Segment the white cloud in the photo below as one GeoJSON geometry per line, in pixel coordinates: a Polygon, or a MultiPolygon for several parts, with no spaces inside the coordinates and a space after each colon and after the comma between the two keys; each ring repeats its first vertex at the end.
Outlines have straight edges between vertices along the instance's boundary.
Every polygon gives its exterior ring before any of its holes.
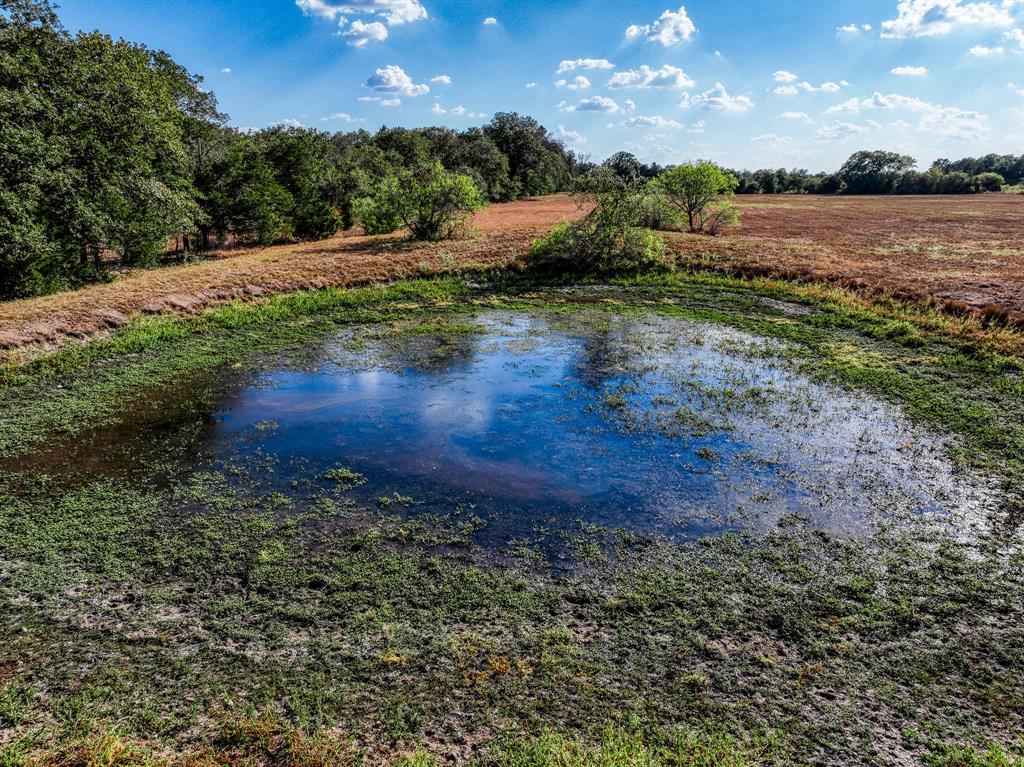
{"type": "Polygon", "coordinates": [[[905,76],[918,77],[926,75],[928,71],[926,67],[922,66],[900,66],[890,69],[891,74],[899,76],[905,76]]]}
{"type": "Polygon", "coordinates": [[[688,16],[684,6],[680,6],[677,11],[665,10],[659,18],[652,23],[643,25],[630,25],[626,31],[627,38],[643,37],[649,41],[661,43],[664,47],[674,45],[690,40],[696,31],[696,27],[688,16]]]}
{"type": "Polygon", "coordinates": [[[774,81],[782,83],[789,83],[798,79],[798,75],[786,70],[777,70],[773,75],[774,81]]]}
{"type": "Polygon", "coordinates": [[[625,127],[653,128],[672,129],[678,129],[683,127],[681,124],[673,120],[657,115],[647,116],[637,115],[626,120],[621,123],[625,127]]]}
{"type": "Polygon", "coordinates": [[[533,89],[539,87],[539,83],[535,82],[529,82],[524,86],[528,89],[533,89]]]}
{"type": "Polygon", "coordinates": [[[558,124],[558,136],[575,144],[583,144],[587,142],[587,138],[577,131],[568,129],[564,125],[558,124]]]}
{"type": "Polygon", "coordinates": [[[494,17],[488,17],[483,20],[482,24],[486,26],[497,25],[499,21],[494,17]]]}
{"type": "Polygon", "coordinates": [[[778,95],[795,95],[801,90],[810,93],[819,92],[819,91],[828,93],[837,92],[844,86],[849,84],[844,80],[839,83],[828,81],[824,82],[817,86],[805,81],[801,81],[795,85],[791,84],[781,85],[774,88],[771,92],[778,95]]]}
{"type": "Polygon", "coordinates": [[[382,68],[377,69],[374,75],[365,82],[364,86],[378,93],[394,94],[409,97],[419,96],[429,92],[429,86],[422,84],[414,84],[412,80],[399,65],[389,65],[382,68]]]}
{"type": "Polygon", "coordinates": [[[1008,89],[1012,90],[1018,95],[1024,97],[1024,87],[1020,87],[1015,83],[1011,82],[1007,84],[1008,89]]]}
{"type": "Polygon", "coordinates": [[[978,58],[989,58],[1002,56],[1004,52],[1004,48],[1000,46],[993,47],[989,47],[982,45],[976,45],[968,50],[968,55],[978,58]]]}
{"type": "Polygon", "coordinates": [[[869,128],[851,123],[838,121],[832,123],[818,128],[811,133],[811,138],[817,141],[829,141],[833,142],[844,141],[850,138],[869,132],[869,128]]]}
{"type": "Polygon", "coordinates": [[[381,97],[365,96],[360,96],[357,100],[361,102],[377,102],[381,101],[381,97]]]}
{"type": "Polygon", "coordinates": [[[225,67],[220,70],[221,73],[226,74],[231,74],[233,70],[229,67],[225,67]]]}
{"type": "Polygon", "coordinates": [[[572,60],[565,60],[561,61],[556,71],[556,74],[562,74],[579,69],[589,70],[600,69],[611,69],[615,66],[606,59],[580,58],[572,60]]]}
{"type": "Polygon", "coordinates": [[[787,119],[797,120],[805,122],[812,122],[811,118],[804,112],[791,111],[787,111],[780,114],[780,117],[787,119]]]}
{"type": "Polygon", "coordinates": [[[276,127],[278,126],[288,128],[303,128],[304,126],[302,122],[294,118],[286,118],[270,125],[272,127],[276,127]]]}
{"type": "Polygon", "coordinates": [[[792,136],[780,136],[775,133],[769,133],[751,137],[751,141],[755,143],[767,145],[773,145],[777,146],[792,141],[792,136]]]}
{"type": "Polygon", "coordinates": [[[1020,53],[1024,53],[1024,28],[1016,28],[1004,33],[1003,37],[1008,40],[1016,44],[1017,48],[1015,49],[1020,53]]]}
{"type": "Polygon", "coordinates": [[[970,26],[993,27],[1010,26],[1013,22],[1006,5],[1000,6],[988,0],[969,2],[962,0],[899,0],[897,7],[897,18],[883,21],[881,36],[885,38],[927,37],[946,34],[959,27],[970,26]]]}
{"type": "Polygon", "coordinates": [[[555,86],[559,88],[564,88],[570,90],[584,90],[591,87],[591,82],[584,76],[578,74],[572,81],[568,81],[561,79],[555,82],[555,86]]]}
{"type": "Polygon", "coordinates": [[[883,94],[876,92],[871,96],[861,99],[854,98],[826,110],[826,114],[858,114],[863,111],[879,109],[908,111],[918,115],[917,130],[935,135],[942,138],[961,140],[972,140],[982,138],[988,133],[988,117],[981,113],[930,103],[916,97],[910,97],[897,94],[883,94]]]}
{"type": "Polygon", "coordinates": [[[375,21],[368,24],[356,18],[347,29],[339,34],[346,39],[347,44],[354,47],[364,47],[369,41],[382,41],[388,37],[388,30],[382,23],[375,21]]]}
{"type": "Polygon", "coordinates": [[[686,129],[686,133],[691,134],[703,134],[705,131],[705,120],[698,120],[693,123],[686,129]]]}
{"type": "Polygon", "coordinates": [[[667,64],[658,69],[653,69],[647,65],[641,65],[640,70],[629,70],[615,73],[608,83],[608,88],[634,88],[641,89],[662,88],[681,89],[691,87],[696,83],[680,68],[667,64]]]}
{"type": "Polygon", "coordinates": [[[349,45],[361,48],[371,41],[381,41],[387,38],[389,34],[385,25],[392,26],[427,18],[427,11],[419,0],[295,0],[296,4],[304,13],[321,17],[336,22],[340,30],[337,34],[344,38],[349,45]],[[368,22],[357,19],[348,24],[348,15],[362,15],[375,16],[378,18],[368,22]]]}
{"type": "Polygon", "coordinates": [[[379,104],[386,107],[397,106],[401,104],[401,100],[397,98],[392,98],[390,99],[384,99],[380,100],[379,104]]]}
{"type": "Polygon", "coordinates": [[[697,107],[711,110],[737,113],[746,111],[754,106],[752,100],[744,95],[732,96],[728,94],[724,86],[720,83],[715,83],[714,87],[694,96],[685,93],[679,102],[680,107],[697,107]]]}
{"type": "Polygon", "coordinates": [[[429,82],[440,85],[452,85],[452,78],[448,75],[439,75],[434,77],[430,78],[429,82]]]}
{"type": "Polygon", "coordinates": [[[571,105],[563,101],[557,106],[561,111],[570,112],[584,112],[615,113],[623,110],[613,99],[601,96],[595,96],[593,97],[580,100],[576,105],[571,105]]]}
{"type": "Polygon", "coordinates": [[[873,28],[871,24],[866,23],[861,25],[863,30],[865,31],[869,31],[873,28]]]}
{"type": "Polygon", "coordinates": [[[868,23],[864,23],[859,26],[853,22],[836,28],[837,33],[848,34],[856,34],[862,31],[869,31],[872,29],[872,25],[868,23]]]}
{"type": "Polygon", "coordinates": [[[321,122],[336,120],[348,123],[354,121],[353,117],[347,113],[341,112],[336,112],[320,118],[321,122]]]}
{"type": "Polygon", "coordinates": [[[446,114],[446,111],[439,103],[435,102],[432,106],[431,110],[433,114],[441,115],[446,114]]]}

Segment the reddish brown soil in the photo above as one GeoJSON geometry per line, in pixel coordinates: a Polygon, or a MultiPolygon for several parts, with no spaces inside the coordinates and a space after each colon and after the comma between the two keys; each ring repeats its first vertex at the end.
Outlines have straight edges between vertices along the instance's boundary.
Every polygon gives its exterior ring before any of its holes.
{"type": "Polygon", "coordinates": [[[140,313],[189,312],[232,299],[269,293],[387,281],[417,273],[426,264],[431,269],[465,266],[474,263],[497,266],[505,264],[527,251],[533,239],[549,230],[558,219],[575,214],[575,204],[563,195],[490,206],[474,218],[475,233],[465,239],[435,243],[412,243],[397,237],[378,238],[345,234],[323,241],[291,245],[223,251],[202,262],[131,272],[110,284],[96,284],[74,291],[0,304],[0,348],[15,348],[35,344],[56,345],[69,336],[86,336],[121,326],[140,313]]]}
{"type": "MultiPolygon", "coordinates": [[[[1024,196],[1004,194],[931,197],[858,197],[766,196],[738,198],[743,227],[718,237],[673,233],[665,235],[670,249],[683,264],[743,275],[761,275],[829,282],[867,291],[926,301],[957,312],[973,312],[1024,326],[1024,196]]],[[[489,207],[475,218],[478,236],[441,243],[411,243],[398,239],[343,235],[320,242],[228,251],[200,263],[133,272],[110,284],[94,285],[72,292],[0,304],[0,347],[13,348],[36,343],[54,344],[69,336],[86,336],[122,325],[142,312],[188,312],[236,298],[298,289],[353,285],[390,280],[418,272],[424,263],[433,268],[471,264],[503,265],[527,251],[532,240],[560,220],[577,214],[576,204],[564,194],[489,207]]]]}
{"type": "Polygon", "coordinates": [[[742,214],[742,228],[718,237],[678,234],[667,235],[669,246],[683,263],[713,268],[740,275],[760,275],[829,282],[865,291],[889,293],[898,297],[925,301],[956,312],[973,313],[1024,326],[1024,196],[1008,194],[900,197],[761,196],[737,198],[742,214]]]}

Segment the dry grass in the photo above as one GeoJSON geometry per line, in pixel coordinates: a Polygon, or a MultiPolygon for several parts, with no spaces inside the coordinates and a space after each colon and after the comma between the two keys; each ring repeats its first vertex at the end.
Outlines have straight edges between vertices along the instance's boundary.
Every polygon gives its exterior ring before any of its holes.
{"type": "Polygon", "coordinates": [[[176,312],[185,313],[234,299],[295,290],[383,282],[423,272],[461,268],[471,265],[502,266],[528,250],[533,239],[548,230],[558,219],[574,213],[576,207],[565,195],[492,206],[475,217],[475,233],[463,240],[434,243],[412,243],[397,237],[370,237],[345,234],[319,242],[225,251],[211,260],[157,269],[133,271],[112,283],[92,285],[76,291],[0,304],[0,348],[17,348],[33,344],[58,345],[69,336],[87,336],[119,327],[141,313],[176,312]]]}
{"type": "MultiPolygon", "coordinates": [[[[665,238],[683,265],[717,270],[740,276],[765,276],[820,282],[922,302],[948,311],[1024,327],[1024,196],[1004,194],[930,197],[858,197],[768,196],[739,198],[743,228],[718,237],[670,233],[665,238]]],[[[266,293],[387,281],[421,272],[508,264],[528,249],[533,238],[547,231],[557,220],[577,215],[576,204],[564,194],[492,206],[475,217],[476,236],[442,243],[411,243],[395,237],[376,238],[346,234],[320,242],[228,251],[203,262],[131,273],[110,284],[95,285],[76,291],[0,305],[0,348],[17,348],[37,344],[54,347],[70,336],[88,336],[121,326],[140,313],[196,311],[210,305],[266,293]]]]}
{"type": "Polygon", "coordinates": [[[870,294],[878,293],[926,303],[957,314],[972,314],[1024,328],[1024,196],[1007,194],[955,196],[881,197],[764,196],[739,198],[743,228],[718,238],[681,234],[667,236],[670,248],[685,265],[720,270],[737,276],[766,276],[836,284],[870,294]]]}

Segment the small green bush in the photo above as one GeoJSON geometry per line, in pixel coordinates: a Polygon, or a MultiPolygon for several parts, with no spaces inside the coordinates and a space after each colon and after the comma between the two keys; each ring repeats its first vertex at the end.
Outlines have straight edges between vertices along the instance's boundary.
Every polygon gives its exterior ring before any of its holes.
{"type": "Polygon", "coordinates": [[[470,176],[447,172],[438,161],[387,176],[376,186],[371,195],[358,201],[355,207],[356,213],[368,234],[386,233],[405,226],[414,238],[420,240],[437,240],[451,238],[461,230],[472,213],[487,204],[470,176]]]}
{"type": "Polygon", "coordinates": [[[666,231],[677,231],[686,227],[680,212],[671,202],[661,189],[654,185],[648,184],[642,191],[637,202],[637,225],[655,230],[666,231]]]}

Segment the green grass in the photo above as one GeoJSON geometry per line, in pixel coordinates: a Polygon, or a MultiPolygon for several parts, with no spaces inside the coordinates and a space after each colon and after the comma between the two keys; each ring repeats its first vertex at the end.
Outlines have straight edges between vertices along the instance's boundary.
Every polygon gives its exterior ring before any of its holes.
{"type": "MultiPolygon", "coordinates": [[[[332,329],[352,327],[358,352],[370,326],[386,341],[423,336],[448,344],[479,331],[474,314],[493,308],[575,316],[583,309],[638,316],[649,312],[726,325],[780,342],[761,351],[819,380],[873,393],[950,438],[951,450],[965,471],[990,472],[1013,491],[1024,453],[1024,388],[1020,358],[948,330],[942,318],[888,304],[874,305],[770,281],[747,282],[701,274],[622,279],[610,290],[565,291],[509,277],[484,288],[455,278],[283,296],[211,310],[191,318],[142,318],[105,340],[66,349],[5,373],[0,402],[0,764],[184,764],[204,753],[216,764],[432,764],[444,752],[483,765],[532,766],[845,764],[843,754],[878,760],[875,728],[908,733],[899,746],[928,767],[1020,765],[1005,732],[1021,731],[1024,706],[1024,551],[1012,534],[965,542],[922,523],[889,526],[867,541],[838,538],[796,520],[760,536],[722,535],[687,544],[583,526],[568,542],[586,566],[558,573],[527,543],[493,558],[456,522],[406,515],[413,501],[400,486],[375,508],[359,508],[348,492],[364,478],[343,465],[317,477],[313,502],[260,490],[245,464],[199,475],[181,470],[201,436],[202,415],[228,379],[244,380],[284,354],[294,359],[332,329]],[[122,455],[121,412],[144,410],[159,390],[196,429],[140,455],[122,455]],[[72,470],[98,458],[116,469],[98,476],[72,470]],[[802,311],[785,311],[765,299],[790,302],[802,311]]],[[[712,428],[697,413],[679,411],[678,421],[695,430],[712,428]]],[[[618,413],[630,392],[614,390],[605,404],[618,413]]]]}

